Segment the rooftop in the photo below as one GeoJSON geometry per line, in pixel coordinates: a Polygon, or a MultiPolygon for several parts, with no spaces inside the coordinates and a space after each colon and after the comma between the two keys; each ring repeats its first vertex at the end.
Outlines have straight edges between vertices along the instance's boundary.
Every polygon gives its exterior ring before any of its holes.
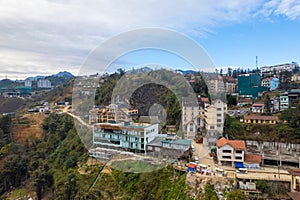
{"type": "Polygon", "coordinates": [[[191,145],[192,141],[190,140],[182,139],[178,139],[180,140],[162,140],[162,143],[176,144],[183,145],[187,145],[187,146],[191,145]]]}
{"type": "Polygon", "coordinates": [[[198,106],[199,105],[197,99],[198,98],[194,98],[184,97],[186,98],[182,98],[182,102],[183,106],[198,106]]]}
{"type": "Polygon", "coordinates": [[[234,149],[239,150],[245,150],[246,148],[245,141],[241,140],[228,140],[224,137],[220,138],[222,139],[217,140],[216,144],[219,148],[227,144],[234,148],[234,149]]]}
{"type": "Polygon", "coordinates": [[[276,120],[276,117],[272,116],[268,116],[254,115],[248,115],[243,117],[245,118],[243,119],[248,120],[272,120],[272,121],[276,120]]]}
{"type": "Polygon", "coordinates": [[[297,169],[292,169],[290,172],[291,175],[296,176],[300,176],[300,168],[295,168],[297,169]]]}
{"type": "Polygon", "coordinates": [[[246,162],[257,163],[261,163],[262,161],[262,157],[260,155],[250,154],[245,154],[245,160],[246,162]]]}

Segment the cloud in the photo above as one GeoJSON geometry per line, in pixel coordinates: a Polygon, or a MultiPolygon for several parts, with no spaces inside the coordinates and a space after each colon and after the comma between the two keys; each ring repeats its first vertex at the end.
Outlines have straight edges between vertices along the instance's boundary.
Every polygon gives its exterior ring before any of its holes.
{"type": "Polygon", "coordinates": [[[0,76],[5,71],[44,72],[55,73],[61,70],[71,70],[76,73],[86,56],[104,40],[118,33],[141,27],[160,27],[173,29],[197,37],[201,37],[214,31],[215,27],[222,26],[228,23],[237,23],[242,22],[252,17],[254,13],[259,13],[265,16],[274,15],[285,15],[291,19],[299,18],[300,9],[298,1],[274,1],[252,0],[211,1],[201,0],[180,1],[170,0],[161,1],[157,0],[140,1],[134,0],[123,1],[119,0],[110,1],[104,0],[89,0],[85,1],[77,0],[32,0],[26,1],[12,0],[8,1],[0,0],[0,50],[1,54],[0,67],[0,76]]]}
{"type": "Polygon", "coordinates": [[[300,1],[294,0],[270,0],[272,1],[268,1],[263,4],[262,9],[258,10],[257,14],[262,14],[262,15],[267,17],[276,16],[284,16],[291,20],[293,20],[300,19],[300,1]]]}

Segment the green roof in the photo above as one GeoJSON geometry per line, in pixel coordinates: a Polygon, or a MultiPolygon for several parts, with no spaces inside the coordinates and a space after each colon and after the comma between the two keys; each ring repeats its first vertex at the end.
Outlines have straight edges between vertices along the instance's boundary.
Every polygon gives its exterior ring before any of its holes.
{"type": "Polygon", "coordinates": [[[162,143],[176,144],[183,145],[191,145],[192,141],[192,140],[181,139],[179,140],[163,140],[162,143]]]}

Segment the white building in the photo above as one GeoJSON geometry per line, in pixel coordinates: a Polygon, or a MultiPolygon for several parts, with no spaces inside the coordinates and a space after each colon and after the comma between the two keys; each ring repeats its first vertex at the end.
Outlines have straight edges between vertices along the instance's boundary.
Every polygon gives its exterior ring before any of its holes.
{"type": "Polygon", "coordinates": [[[264,113],[265,107],[265,106],[263,102],[256,102],[258,103],[254,103],[251,108],[251,111],[254,113],[264,113]]]}
{"type": "Polygon", "coordinates": [[[51,82],[49,80],[45,79],[40,79],[39,81],[38,79],[37,86],[39,88],[51,88],[52,86],[51,87],[51,82]]]}
{"type": "Polygon", "coordinates": [[[94,124],[93,129],[93,144],[102,146],[119,148],[118,147],[125,149],[141,152],[146,152],[146,145],[155,139],[158,135],[158,124],[140,124],[130,123],[125,122],[120,124],[100,123],[94,124]]]}
{"type": "Polygon", "coordinates": [[[32,85],[32,81],[30,80],[25,80],[24,86],[26,87],[30,87],[31,89],[32,85]]]}
{"type": "Polygon", "coordinates": [[[271,78],[264,78],[263,80],[262,78],[261,85],[261,86],[270,88],[270,81],[273,79],[271,78]]]}
{"type": "Polygon", "coordinates": [[[216,107],[217,111],[217,117],[216,115],[217,121],[217,130],[219,134],[223,134],[223,130],[225,119],[225,118],[227,111],[227,104],[222,101],[218,99],[213,101],[212,100],[212,104],[216,107]]]}
{"type": "Polygon", "coordinates": [[[219,165],[228,165],[235,166],[238,168],[243,168],[245,152],[246,149],[245,142],[241,140],[227,140],[226,138],[222,137],[221,139],[217,140],[216,144],[217,146],[217,156],[219,165]]]}
{"type": "Polygon", "coordinates": [[[270,66],[264,66],[260,68],[261,73],[263,74],[267,74],[275,72],[275,73],[279,73],[284,71],[288,71],[290,72],[297,68],[298,67],[300,66],[296,63],[292,62],[292,63],[281,64],[270,66]]]}

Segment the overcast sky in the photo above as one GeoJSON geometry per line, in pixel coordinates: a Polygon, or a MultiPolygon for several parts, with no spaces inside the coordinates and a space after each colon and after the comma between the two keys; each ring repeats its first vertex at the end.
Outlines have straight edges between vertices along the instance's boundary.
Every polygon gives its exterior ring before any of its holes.
{"type": "MultiPolygon", "coordinates": [[[[256,54],[261,60],[259,65],[265,65],[286,62],[299,61],[300,9],[300,1],[286,0],[265,1],[261,0],[191,0],[187,1],[165,0],[151,0],[147,1],[135,0],[109,0],[104,1],[98,0],[25,0],[0,0],[0,80],[6,76],[11,79],[22,78],[33,75],[47,75],[66,70],[76,74],[90,52],[107,39],[119,33],[142,27],[159,27],[172,29],[190,36],[202,45],[218,66],[228,66],[232,65],[253,66],[256,54]]],[[[124,62],[129,62],[125,58],[124,62]]]]}

